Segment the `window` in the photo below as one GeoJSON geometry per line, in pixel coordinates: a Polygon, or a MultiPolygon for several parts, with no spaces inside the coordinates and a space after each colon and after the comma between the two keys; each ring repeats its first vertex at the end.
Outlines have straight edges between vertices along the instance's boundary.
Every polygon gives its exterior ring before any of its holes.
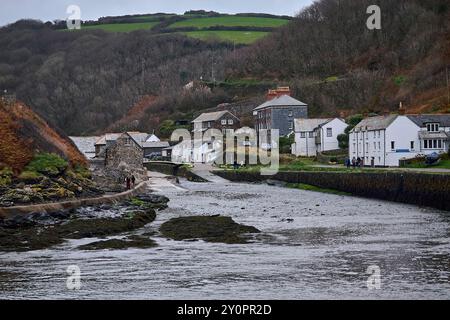
{"type": "Polygon", "coordinates": [[[429,139],[428,140],[424,140],[423,144],[423,148],[426,149],[442,149],[443,145],[442,140],[432,139],[434,140],[429,139]]]}
{"type": "Polygon", "coordinates": [[[356,143],[353,143],[353,148],[355,154],[356,147],[356,143]]]}
{"type": "Polygon", "coordinates": [[[222,125],[226,125],[227,124],[227,120],[226,119],[222,119],[221,122],[222,125]]]}
{"type": "Polygon", "coordinates": [[[312,132],[313,131],[309,132],[309,138],[313,138],[314,137],[314,133],[312,132]]]}
{"type": "Polygon", "coordinates": [[[229,119],[228,121],[228,125],[233,125],[234,121],[233,123],[233,119],[229,119]]]}
{"type": "Polygon", "coordinates": [[[126,146],[130,146],[132,143],[131,138],[125,138],[125,144],[126,146]]]}
{"type": "Polygon", "coordinates": [[[293,129],[293,121],[289,121],[289,129],[293,129]]]}
{"type": "Polygon", "coordinates": [[[291,117],[293,116],[293,114],[292,110],[289,110],[288,116],[291,117]]]}
{"type": "Polygon", "coordinates": [[[332,128],[327,128],[327,137],[332,137],[333,136],[332,132],[332,128]]]}
{"type": "Polygon", "coordinates": [[[376,131],[374,131],[373,133],[373,137],[375,140],[376,136],[376,131]]]}
{"type": "Polygon", "coordinates": [[[374,142],[373,145],[374,146],[374,150],[376,150],[376,142],[374,142]]]}
{"type": "Polygon", "coordinates": [[[210,128],[211,126],[211,122],[208,121],[207,123],[207,127],[210,128]]]}
{"type": "Polygon", "coordinates": [[[395,141],[391,141],[391,150],[395,150],[395,141]]]}
{"type": "Polygon", "coordinates": [[[414,150],[415,145],[414,147],[414,141],[411,141],[410,144],[410,149],[413,150],[414,150]]]}
{"type": "Polygon", "coordinates": [[[430,123],[426,125],[427,129],[427,131],[432,132],[438,132],[439,130],[439,124],[437,123],[430,123]]]}
{"type": "Polygon", "coordinates": [[[379,129],[378,133],[378,137],[379,139],[381,135],[381,131],[379,129]]]}
{"type": "Polygon", "coordinates": [[[369,151],[369,143],[366,143],[366,153],[370,152],[369,151]]]}
{"type": "Polygon", "coordinates": [[[301,138],[306,138],[306,132],[301,132],[300,135],[301,138]]]}
{"type": "Polygon", "coordinates": [[[378,149],[380,150],[381,149],[381,145],[379,141],[378,143],[378,149]]]}

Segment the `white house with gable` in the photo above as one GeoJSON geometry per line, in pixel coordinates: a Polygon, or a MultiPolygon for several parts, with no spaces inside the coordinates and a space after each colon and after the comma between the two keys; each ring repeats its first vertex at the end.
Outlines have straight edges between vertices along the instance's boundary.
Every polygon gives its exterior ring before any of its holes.
{"type": "Polygon", "coordinates": [[[337,150],[339,147],[337,136],[343,133],[348,125],[342,119],[336,118],[329,118],[325,119],[295,119],[294,123],[295,141],[292,145],[292,154],[299,156],[305,156],[309,157],[316,156],[318,152],[337,150]]]}
{"type": "Polygon", "coordinates": [[[351,130],[349,138],[349,159],[358,158],[362,159],[365,166],[399,166],[399,160],[413,158],[422,155],[427,155],[435,152],[440,153],[447,152],[449,148],[450,128],[450,115],[390,115],[386,116],[377,116],[364,119],[351,130]]]}

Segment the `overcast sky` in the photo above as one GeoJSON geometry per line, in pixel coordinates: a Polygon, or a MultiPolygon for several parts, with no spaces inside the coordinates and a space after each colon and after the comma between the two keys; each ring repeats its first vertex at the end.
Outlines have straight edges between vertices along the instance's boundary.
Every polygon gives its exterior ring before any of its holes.
{"type": "Polygon", "coordinates": [[[299,12],[302,8],[312,3],[314,0],[0,0],[0,26],[25,18],[39,19],[44,21],[67,18],[66,9],[69,5],[78,5],[81,9],[81,16],[82,20],[93,20],[103,16],[165,12],[170,13],[182,13],[191,9],[196,10],[200,9],[217,11],[223,13],[255,12],[276,14],[283,15],[294,15],[299,12]]]}

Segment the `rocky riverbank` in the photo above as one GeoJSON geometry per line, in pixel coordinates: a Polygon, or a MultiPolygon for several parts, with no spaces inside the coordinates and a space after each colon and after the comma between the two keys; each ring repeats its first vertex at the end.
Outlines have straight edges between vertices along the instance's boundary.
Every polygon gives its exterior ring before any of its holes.
{"type": "Polygon", "coordinates": [[[6,167],[0,167],[0,207],[8,207],[12,206],[53,202],[70,199],[98,196],[104,193],[94,182],[88,169],[81,166],[70,166],[64,159],[52,154],[40,154],[19,174],[14,174],[10,168],[6,167]]]}
{"type": "MultiPolygon", "coordinates": [[[[121,234],[141,228],[155,219],[157,210],[165,209],[169,200],[165,197],[152,194],[141,194],[132,199],[112,205],[102,205],[91,207],[86,207],[48,214],[41,212],[32,213],[27,215],[20,215],[13,218],[0,220],[0,251],[27,251],[43,249],[56,245],[61,244],[67,239],[98,238],[121,234]]],[[[136,238],[131,237],[126,240],[116,241],[101,241],[79,248],[90,250],[94,249],[135,247],[150,246],[154,244],[150,239],[143,237],[136,238]]]]}

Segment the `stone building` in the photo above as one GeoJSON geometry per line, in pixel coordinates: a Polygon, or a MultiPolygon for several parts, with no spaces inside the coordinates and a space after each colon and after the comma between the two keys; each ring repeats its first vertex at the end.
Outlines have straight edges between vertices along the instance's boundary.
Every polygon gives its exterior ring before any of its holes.
{"type": "Polygon", "coordinates": [[[223,132],[228,129],[231,129],[235,130],[240,128],[240,119],[233,114],[227,110],[215,112],[207,113],[203,113],[198,117],[192,121],[194,127],[192,132],[204,132],[210,129],[217,129],[223,132]]]}
{"type": "Polygon", "coordinates": [[[133,139],[129,133],[122,133],[115,141],[113,144],[106,148],[105,153],[105,168],[117,168],[124,165],[128,166],[131,169],[143,169],[143,153],[141,145],[133,139]]]}
{"type": "Polygon", "coordinates": [[[130,133],[124,132],[126,133],[119,134],[116,139],[108,141],[102,153],[103,158],[96,158],[97,165],[93,169],[94,178],[98,184],[102,186],[102,189],[109,191],[120,191],[124,189],[126,176],[127,177],[135,176],[137,183],[147,180],[147,172],[143,165],[143,150],[141,145],[130,133]],[[99,165],[101,161],[103,165],[99,165]]]}
{"type": "Polygon", "coordinates": [[[291,97],[289,87],[281,87],[276,90],[269,90],[266,102],[260,105],[253,110],[253,114],[255,118],[255,130],[258,132],[264,129],[269,130],[278,128],[280,136],[286,136],[294,131],[294,119],[308,118],[308,105],[291,97]]]}

